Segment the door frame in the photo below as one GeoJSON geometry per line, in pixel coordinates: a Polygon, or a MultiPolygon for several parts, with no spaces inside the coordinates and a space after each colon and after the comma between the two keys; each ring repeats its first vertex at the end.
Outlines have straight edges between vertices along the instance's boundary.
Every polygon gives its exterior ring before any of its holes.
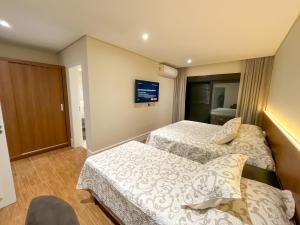
{"type": "MultiPolygon", "coordinates": [[[[79,87],[78,77],[75,77],[80,74],[83,82],[82,66],[83,65],[77,64],[79,65],[72,66],[68,68],[67,79],[68,83],[69,99],[70,116],[71,128],[71,146],[74,147],[87,147],[84,144],[82,128],[82,123],[79,110],[78,111],[79,107],[80,104],[78,96],[78,90],[75,86],[79,87]],[[82,71],[76,71],[80,66],[81,70],[82,71]],[[77,74],[74,74],[73,71],[77,72],[77,74]]],[[[83,83],[82,83],[81,87],[83,92],[83,83]]],[[[85,110],[85,104],[84,106],[84,112],[85,110]]]]}
{"type": "Polygon", "coordinates": [[[0,209],[15,202],[16,202],[16,196],[14,183],[11,166],[9,158],[9,156],[6,137],[4,119],[3,121],[3,116],[1,108],[1,101],[0,104],[0,125],[2,126],[0,135],[0,187],[1,191],[0,196],[0,209]]]}
{"type": "MultiPolygon", "coordinates": [[[[67,88],[66,71],[64,66],[59,65],[49,64],[37,62],[28,61],[24,60],[14,59],[4,57],[0,57],[0,61],[3,61],[9,63],[16,63],[25,65],[29,65],[42,67],[51,68],[58,68],[61,70],[62,80],[63,95],[64,103],[64,109],[66,126],[67,142],[62,144],[57,145],[39,149],[31,151],[32,152],[23,153],[17,156],[11,157],[10,158],[11,161],[27,157],[52,150],[61,148],[71,146],[71,142],[70,121],[69,110],[68,95],[67,88]]],[[[3,111],[3,116],[4,122],[6,121],[6,117],[4,108],[3,111]]],[[[2,97],[0,92],[0,94],[0,102],[2,99],[1,100],[2,97]]]]}

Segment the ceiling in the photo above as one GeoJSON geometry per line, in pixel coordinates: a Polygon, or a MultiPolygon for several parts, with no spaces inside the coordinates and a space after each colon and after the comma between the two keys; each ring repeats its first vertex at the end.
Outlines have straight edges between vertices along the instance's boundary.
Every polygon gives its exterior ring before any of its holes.
{"type": "Polygon", "coordinates": [[[11,29],[0,28],[0,38],[14,42],[58,52],[82,36],[88,35],[132,51],[160,62],[164,62],[181,67],[189,65],[199,65],[273,55],[276,51],[299,14],[300,10],[300,0],[225,0],[106,0],[23,0],[0,0],[0,18],[5,20],[11,24],[11,29]],[[149,33],[149,41],[144,41],[141,37],[144,32],[149,33]],[[187,59],[192,59],[192,63],[187,65],[187,59]]]}

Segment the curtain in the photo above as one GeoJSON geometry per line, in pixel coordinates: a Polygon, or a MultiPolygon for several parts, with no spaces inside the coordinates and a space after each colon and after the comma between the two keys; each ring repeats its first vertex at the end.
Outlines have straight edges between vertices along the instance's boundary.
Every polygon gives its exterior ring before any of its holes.
{"type": "Polygon", "coordinates": [[[237,108],[237,116],[242,117],[242,122],[256,125],[260,126],[262,122],[263,112],[266,108],[269,91],[270,83],[272,74],[273,62],[274,57],[263,57],[265,58],[260,58],[245,60],[242,70],[241,74],[240,85],[237,108]]]}
{"type": "Polygon", "coordinates": [[[186,90],[187,76],[184,71],[183,69],[179,69],[177,78],[175,80],[174,89],[173,108],[173,114],[172,121],[173,123],[176,122],[183,120],[184,120],[185,108],[185,102],[186,90]]]}

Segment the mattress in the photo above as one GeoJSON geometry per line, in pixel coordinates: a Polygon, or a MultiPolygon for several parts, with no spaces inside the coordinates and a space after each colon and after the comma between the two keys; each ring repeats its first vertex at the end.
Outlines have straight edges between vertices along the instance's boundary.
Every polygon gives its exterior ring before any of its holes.
{"type": "Polygon", "coordinates": [[[244,137],[244,135],[228,144],[220,145],[211,142],[210,140],[221,127],[222,126],[184,120],[164,127],[151,132],[146,143],[154,147],[201,163],[205,163],[213,159],[226,154],[240,153],[248,156],[247,164],[272,171],[275,171],[275,164],[270,150],[264,142],[264,137],[257,137],[256,133],[250,133],[253,127],[250,125],[241,125],[240,129],[249,134],[244,137]],[[246,130],[250,127],[250,130],[246,130]]]}
{"type": "Polygon", "coordinates": [[[163,151],[157,149],[138,142],[133,141],[90,157],[86,161],[80,175],[77,186],[78,189],[87,189],[91,190],[96,194],[98,199],[116,215],[124,224],[133,225],[206,225],[228,224],[243,225],[251,225],[251,218],[260,218],[257,208],[262,197],[255,189],[258,182],[253,181],[243,178],[241,184],[242,200],[234,201],[217,207],[204,210],[194,210],[186,208],[182,208],[179,203],[182,192],[191,184],[191,179],[204,167],[200,163],[163,151]],[[245,196],[254,196],[252,199],[245,196]]]}

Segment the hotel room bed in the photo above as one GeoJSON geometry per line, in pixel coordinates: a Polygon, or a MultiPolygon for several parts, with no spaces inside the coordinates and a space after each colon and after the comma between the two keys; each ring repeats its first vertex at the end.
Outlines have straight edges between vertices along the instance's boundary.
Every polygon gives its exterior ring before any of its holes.
{"type": "Polygon", "coordinates": [[[272,196],[276,196],[278,190],[262,183],[247,179],[242,178],[241,185],[242,199],[233,201],[216,207],[203,210],[195,210],[181,207],[180,200],[182,193],[190,184],[192,177],[196,176],[203,167],[200,163],[163,151],[151,147],[138,142],[133,141],[90,157],[86,161],[80,175],[77,186],[78,189],[87,189],[91,191],[99,202],[109,209],[123,224],[138,225],[187,225],[192,224],[210,225],[225,224],[246,225],[277,224],[273,221],[280,221],[281,216],[280,207],[273,202],[272,196]],[[268,204],[267,207],[263,204],[268,204]]]}
{"type": "Polygon", "coordinates": [[[236,113],[236,109],[228,108],[214,108],[216,109],[212,109],[210,113],[210,122],[211,124],[222,125],[228,121],[229,120],[233,118],[235,118],[236,113]]]}
{"type": "Polygon", "coordinates": [[[244,124],[241,125],[237,136],[234,140],[227,144],[220,145],[211,142],[212,138],[221,127],[222,126],[184,120],[164,127],[151,132],[146,143],[156,148],[167,151],[172,153],[201,163],[205,163],[213,159],[226,154],[238,153],[247,155],[249,157],[247,164],[271,171],[275,171],[275,166],[271,151],[266,144],[264,135],[261,129],[256,126],[244,124]]]}

